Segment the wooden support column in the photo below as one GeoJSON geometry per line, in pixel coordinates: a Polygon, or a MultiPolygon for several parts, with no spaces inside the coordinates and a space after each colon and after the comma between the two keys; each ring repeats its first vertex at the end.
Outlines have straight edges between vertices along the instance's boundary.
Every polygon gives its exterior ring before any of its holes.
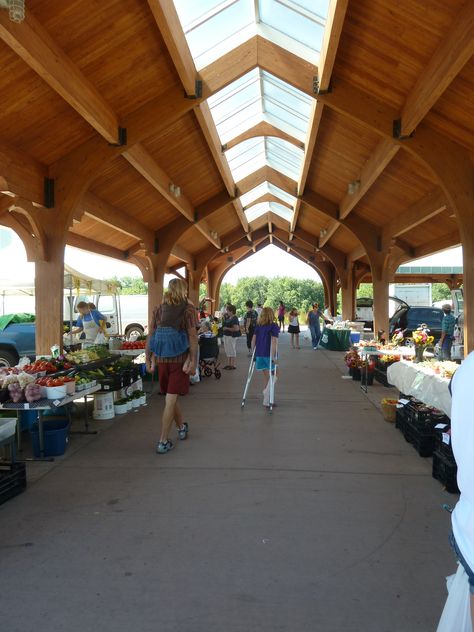
{"type": "Polygon", "coordinates": [[[355,304],[355,289],[353,267],[352,261],[351,263],[350,261],[349,268],[346,272],[345,278],[342,281],[341,291],[342,299],[342,316],[343,320],[354,320],[355,304]]]}
{"type": "Polygon", "coordinates": [[[36,355],[50,355],[52,345],[58,345],[62,348],[63,331],[64,266],[64,254],[66,234],[66,230],[58,215],[57,210],[50,209],[41,211],[41,221],[46,243],[45,244],[47,259],[35,261],[35,302],[36,324],[36,355]]]}
{"type": "Polygon", "coordinates": [[[377,337],[379,331],[384,333],[380,335],[385,338],[388,342],[389,338],[389,281],[385,278],[373,278],[373,297],[374,327],[374,337],[377,337]]]}

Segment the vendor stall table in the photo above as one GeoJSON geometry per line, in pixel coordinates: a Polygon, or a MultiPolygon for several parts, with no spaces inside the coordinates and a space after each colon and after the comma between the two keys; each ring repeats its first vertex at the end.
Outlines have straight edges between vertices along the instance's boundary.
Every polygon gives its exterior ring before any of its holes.
{"type": "Polygon", "coordinates": [[[435,374],[422,366],[401,360],[388,367],[387,373],[389,381],[401,392],[414,397],[425,404],[436,408],[442,411],[449,417],[451,416],[451,395],[449,391],[449,386],[450,380],[435,374]]]}
{"type": "MultiPolygon", "coordinates": [[[[415,355],[415,350],[411,347],[400,347],[388,350],[372,349],[365,347],[361,347],[359,350],[359,354],[362,360],[365,361],[365,368],[364,370],[365,380],[361,380],[361,388],[367,394],[367,381],[368,363],[371,357],[381,357],[387,355],[401,356],[403,358],[408,358],[412,359],[415,355]]],[[[435,356],[431,353],[426,351],[424,355],[427,359],[435,356]]],[[[394,364],[399,364],[399,362],[395,362],[394,364]]],[[[411,362],[410,365],[414,365],[411,362]]]]}
{"type": "Polygon", "coordinates": [[[144,353],[146,349],[142,348],[140,349],[114,350],[110,350],[110,354],[114,356],[128,356],[137,357],[144,353]]]}
{"type": "MultiPolygon", "coordinates": [[[[5,403],[0,405],[0,409],[14,410],[18,411],[25,410],[34,410],[38,411],[38,423],[39,435],[40,457],[44,459],[44,441],[43,418],[43,411],[57,409],[83,397],[86,403],[87,396],[93,394],[101,389],[100,384],[80,391],[77,391],[73,394],[57,400],[42,399],[31,403],[5,403]]],[[[88,429],[87,406],[85,406],[85,420],[86,432],[88,429]]]]}
{"type": "Polygon", "coordinates": [[[319,345],[328,350],[341,351],[346,351],[351,347],[350,339],[351,329],[338,329],[325,327],[322,332],[319,345]]]}

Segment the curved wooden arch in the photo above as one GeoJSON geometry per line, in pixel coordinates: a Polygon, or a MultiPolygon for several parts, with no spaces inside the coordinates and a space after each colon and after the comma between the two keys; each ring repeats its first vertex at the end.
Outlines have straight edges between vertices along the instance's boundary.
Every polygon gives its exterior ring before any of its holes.
{"type": "Polygon", "coordinates": [[[224,151],[228,150],[249,139],[257,137],[276,137],[286,141],[294,145],[299,148],[304,150],[305,144],[289,134],[284,132],[266,121],[262,121],[248,130],[228,141],[223,147],[224,151]]]}
{"type": "Polygon", "coordinates": [[[26,252],[28,262],[46,261],[46,254],[43,245],[40,240],[35,237],[31,231],[11,213],[7,213],[0,217],[0,224],[14,231],[22,241],[26,252]]]}

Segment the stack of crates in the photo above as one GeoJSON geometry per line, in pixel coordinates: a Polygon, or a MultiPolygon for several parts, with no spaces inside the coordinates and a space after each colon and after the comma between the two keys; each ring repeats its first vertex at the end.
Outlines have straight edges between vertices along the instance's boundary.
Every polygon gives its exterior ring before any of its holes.
{"type": "Polygon", "coordinates": [[[443,484],[448,492],[453,493],[459,493],[457,482],[457,466],[452,449],[451,440],[451,433],[448,425],[443,429],[437,431],[436,436],[435,450],[433,454],[433,459],[432,476],[443,484]]]}

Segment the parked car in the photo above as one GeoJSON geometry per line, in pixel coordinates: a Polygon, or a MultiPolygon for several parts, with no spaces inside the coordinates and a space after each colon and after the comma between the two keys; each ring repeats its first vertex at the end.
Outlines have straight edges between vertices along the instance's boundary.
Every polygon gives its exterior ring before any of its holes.
{"type": "Polygon", "coordinates": [[[0,334],[0,366],[15,366],[18,362],[20,357],[27,356],[31,358],[35,357],[35,323],[10,323],[0,334]]]}
{"type": "Polygon", "coordinates": [[[441,327],[444,314],[441,308],[430,306],[410,306],[406,303],[402,303],[398,308],[390,319],[390,337],[398,329],[405,330],[404,335],[406,339],[411,336],[413,331],[417,329],[420,324],[426,324],[431,334],[434,338],[434,343],[438,342],[441,336],[441,327]]]}

